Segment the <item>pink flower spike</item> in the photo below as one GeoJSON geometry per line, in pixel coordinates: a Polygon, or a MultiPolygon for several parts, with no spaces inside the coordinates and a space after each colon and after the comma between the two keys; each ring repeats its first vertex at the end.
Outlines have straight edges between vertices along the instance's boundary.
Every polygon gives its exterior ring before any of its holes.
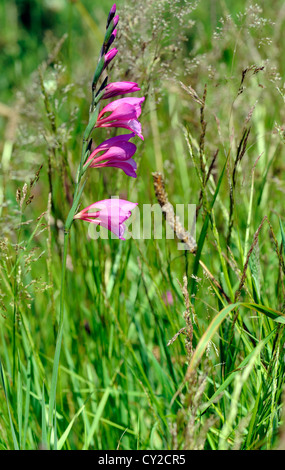
{"type": "Polygon", "coordinates": [[[116,96],[134,92],[139,91],[140,89],[137,84],[138,83],[124,81],[122,82],[117,82],[111,83],[106,86],[104,90],[104,94],[102,98],[102,99],[106,99],[111,98],[116,96]]]}
{"type": "Polygon", "coordinates": [[[124,234],[126,227],[124,223],[131,215],[131,211],[136,207],[137,203],[133,203],[125,200],[113,198],[115,199],[108,199],[97,202],[90,205],[74,216],[74,219],[79,219],[102,226],[106,228],[113,233],[120,239],[124,240],[124,234]]]}

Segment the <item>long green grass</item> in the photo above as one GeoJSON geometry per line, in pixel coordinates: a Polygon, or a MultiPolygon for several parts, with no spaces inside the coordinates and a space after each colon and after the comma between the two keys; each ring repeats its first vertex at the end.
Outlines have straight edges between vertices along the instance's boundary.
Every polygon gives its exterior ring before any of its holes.
{"type": "MultiPolygon", "coordinates": [[[[285,27],[284,2],[276,0],[262,8],[245,2],[202,2],[188,12],[189,2],[149,1],[139,7],[132,0],[117,1],[120,21],[118,44],[120,59],[110,72],[110,79],[138,81],[146,98],[142,119],[145,141],[137,143],[138,178],[134,182],[120,171],[93,170],[84,188],[83,205],[117,194],[138,203],[142,215],[143,204],[158,204],[152,173],[162,172],[165,192],[171,204],[196,204],[196,253],[179,249],[179,239],[166,239],[166,223],[162,216],[163,238],[135,239],[90,238],[87,224],[75,222],[69,238],[61,351],[57,347],[64,223],[71,204],[76,169],[80,158],[82,136],[88,117],[91,83],[109,8],[113,2],[75,1],[49,2],[1,0],[1,69],[0,130],[1,134],[0,217],[1,236],[0,245],[0,446],[1,450],[162,449],[259,450],[284,449],[284,277],[285,273],[284,156],[284,59],[282,39],[285,27]]],[[[107,135],[99,132],[94,137],[100,143],[107,135]]]]}

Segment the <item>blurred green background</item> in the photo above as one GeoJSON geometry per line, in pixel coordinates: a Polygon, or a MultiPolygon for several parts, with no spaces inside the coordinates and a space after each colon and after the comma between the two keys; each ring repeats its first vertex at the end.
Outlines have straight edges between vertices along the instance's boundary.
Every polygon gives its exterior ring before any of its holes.
{"type": "MultiPolygon", "coordinates": [[[[13,92],[18,89],[29,80],[29,76],[46,57],[48,52],[46,46],[47,37],[51,34],[58,38],[68,32],[68,37],[64,50],[66,64],[80,69],[80,59],[89,63],[92,69],[92,61],[97,55],[104,30],[105,18],[113,2],[108,0],[103,2],[96,0],[73,1],[63,0],[0,0],[0,24],[1,36],[0,40],[1,62],[1,69],[0,86],[2,101],[13,102],[14,97],[13,92]]],[[[201,45],[205,53],[211,46],[212,34],[218,24],[220,17],[225,14],[234,15],[243,10],[247,2],[240,0],[235,1],[205,0],[199,2],[191,17],[197,23],[191,31],[192,41],[202,41],[201,45]]],[[[265,0],[257,2],[266,14],[272,12],[273,19],[278,10],[283,5],[283,1],[275,0],[269,3],[265,0]]],[[[121,0],[116,2],[119,13],[125,5],[132,2],[121,0]]],[[[180,1],[181,5],[195,2],[180,1]]]]}

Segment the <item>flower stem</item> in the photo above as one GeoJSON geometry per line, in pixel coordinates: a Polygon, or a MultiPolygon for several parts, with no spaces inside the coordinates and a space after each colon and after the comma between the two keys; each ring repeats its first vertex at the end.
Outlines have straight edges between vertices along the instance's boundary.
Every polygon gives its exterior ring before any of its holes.
{"type": "Polygon", "coordinates": [[[67,254],[68,248],[69,234],[69,230],[65,230],[64,237],[63,257],[62,262],[61,284],[60,299],[60,309],[59,324],[60,326],[62,322],[63,324],[64,312],[64,298],[65,286],[66,266],[67,254]]]}
{"type": "Polygon", "coordinates": [[[59,363],[62,341],[64,321],[64,310],[65,292],[66,270],[66,265],[68,249],[69,236],[70,230],[81,193],[83,188],[79,189],[82,177],[82,169],[85,155],[87,150],[88,142],[84,137],[83,141],[81,159],[78,170],[74,194],[73,203],[66,220],[64,231],[64,241],[61,274],[60,303],[58,330],[53,366],[50,395],[49,406],[49,426],[52,426],[56,402],[56,393],[59,363]]]}

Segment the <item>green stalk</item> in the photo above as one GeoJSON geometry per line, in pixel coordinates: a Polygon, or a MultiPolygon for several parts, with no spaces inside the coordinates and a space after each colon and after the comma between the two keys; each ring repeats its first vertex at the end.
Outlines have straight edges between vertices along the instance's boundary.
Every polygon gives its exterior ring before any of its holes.
{"type": "Polygon", "coordinates": [[[62,264],[60,299],[60,306],[58,330],[54,359],[51,385],[49,405],[49,418],[48,422],[50,427],[52,427],[53,421],[53,413],[55,409],[56,399],[56,393],[59,363],[62,341],[64,321],[64,308],[65,290],[66,264],[70,229],[72,225],[74,217],[85,183],[80,188],[80,184],[84,173],[83,168],[84,163],[88,146],[89,138],[98,116],[99,106],[97,106],[91,115],[88,124],[84,133],[80,163],[78,168],[75,188],[74,193],[73,203],[66,220],[64,232],[64,242],[62,264]]]}
{"type": "Polygon", "coordinates": [[[64,297],[65,287],[66,267],[66,263],[68,247],[69,235],[69,231],[65,230],[64,237],[63,259],[62,262],[61,288],[60,295],[60,305],[59,326],[56,344],[53,367],[51,386],[50,394],[49,407],[49,417],[48,422],[50,427],[52,427],[53,419],[53,412],[55,408],[56,394],[57,380],[58,376],[59,362],[62,340],[64,320],[64,297]]]}
{"type": "Polygon", "coordinates": [[[102,92],[95,101],[93,96],[91,110],[88,123],[83,135],[83,140],[82,144],[81,157],[77,172],[72,206],[67,216],[64,231],[64,241],[61,278],[60,301],[60,307],[58,329],[53,366],[51,385],[49,404],[49,408],[48,425],[51,431],[54,422],[53,417],[53,413],[56,412],[56,392],[59,366],[59,362],[61,349],[64,323],[64,309],[65,291],[66,269],[66,264],[70,229],[72,225],[74,218],[85,184],[85,181],[81,186],[81,181],[85,172],[84,164],[88,155],[88,147],[91,133],[95,126],[98,116],[100,107],[99,105],[99,101],[102,95],[102,92]]]}
{"type": "MultiPolygon", "coordinates": [[[[16,340],[17,324],[18,302],[18,276],[16,271],[14,279],[13,298],[14,305],[13,308],[13,383],[15,384],[16,361],[16,340]]],[[[17,237],[17,248],[14,267],[18,264],[19,254],[19,247],[22,229],[23,215],[23,210],[21,205],[21,209],[19,229],[17,237]]]]}
{"type": "Polygon", "coordinates": [[[70,230],[66,230],[64,234],[64,247],[63,252],[62,271],[61,282],[60,303],[60,310],[59,324],[60,326],[63,322],[64,314],[64,296],[65,286],[66,266],[66,262],[68,249],[69,231],[70,230]]]}

